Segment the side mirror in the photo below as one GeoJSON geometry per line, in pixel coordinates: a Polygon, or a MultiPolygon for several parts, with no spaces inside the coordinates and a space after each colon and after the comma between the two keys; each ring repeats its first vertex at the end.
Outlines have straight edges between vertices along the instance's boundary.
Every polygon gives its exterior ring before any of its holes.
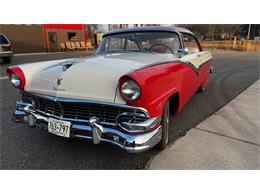
{"type": "Polygon", "coordinates": [[[183,56],[188,54],[189,52],[187,48],[180,48],[178,51],[179,56],[180,58],[183,57],[183,56]]]}
{"type": "Polygon", "coordinates": [[[179,54],[184,55],[188,54],[189,52],[188,48],[180,48],[178,51],[179,54]]]}

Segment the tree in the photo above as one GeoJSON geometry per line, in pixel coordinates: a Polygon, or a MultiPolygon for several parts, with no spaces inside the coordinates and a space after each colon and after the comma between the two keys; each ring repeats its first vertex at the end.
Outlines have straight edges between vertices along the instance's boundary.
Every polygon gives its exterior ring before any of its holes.
{"type": "MultiPolygon", "coordinates": [[[[252,23],[250,32],[249,37],[249,39],[253,39],[256,36],[260,36],[260,25],[258,24],[253,24],[252,23]]],[[[240,31],[242,36],[245,37],[246,37],[249,29],[249,24],[242,24],[244,25],[240,25],[240,31]]]]}
{"type": "Polygon", "coordinates": [[[235,35],[239,34],[241,25],[231,24],[232,25],[222,24],[188,24],[184,25],[177,25],[188,29],[198,36],[204,39],[206,39],[217,40],[222,38],[221,36],[224,32],[224,34],[228,34],[229,39],[230,39],[235,35]]]}

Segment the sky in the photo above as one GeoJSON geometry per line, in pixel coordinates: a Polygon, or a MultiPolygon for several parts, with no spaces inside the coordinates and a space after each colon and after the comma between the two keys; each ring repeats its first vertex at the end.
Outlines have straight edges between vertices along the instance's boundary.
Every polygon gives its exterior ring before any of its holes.
{"type": "MultiPolygon", "coordinates": [[[[108,32],[108,24],[102,24],[102,28],[106,31],[104,32],[108,32]]],[[[134,27],[134,24],[128,24],[128,26],[129,28],[134,27]]]]}
{"type": "MultiPolygon", "coordinates": [[[[101,28],[103,28],[99,30],[102,31],[105,30],[103,31],[108,32],[108,24],[101,24],[101,28]],[[103,29],[104,30],[102,30],[102,29],[103,29]]],[[[133,28],[134,26],[134,24],[128,24],[129,29],[130,28],[133,28]]],[[[171,26],[174,24],[162,24],[162,26],[171,26]]]]}

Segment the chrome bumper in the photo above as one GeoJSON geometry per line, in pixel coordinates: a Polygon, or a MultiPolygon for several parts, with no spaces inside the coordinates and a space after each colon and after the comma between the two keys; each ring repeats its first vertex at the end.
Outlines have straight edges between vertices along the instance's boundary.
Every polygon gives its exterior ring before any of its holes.
{"type": "MultiPolygon", "coordinates": [[[[92,140],[94,144],[98,144],[101,142],[108,142],[114,144],[127,151],[132,153],[136,153],[145,151],[153,147],[160,141],[162,136],[162,132],[161,125],[158,125],[161,119],[159,117],[148,119],[147,121],[139,123],[123,123],[116,125],[111,125],[103,124],[99,122],[98,118],[93,117],[88,121],[84,122],[75,120],[71,121],[70,137],[75,138],[79,138],[92,140]]],[[[28,123],[32,127],[39,126],[47,129],[49,117],[56,118],[52,116],[47,116],[34,110],[33,109],[33,105],[20,100],[16,102],[16,109],[13,115],[13,120],[16,122],[21,122],[28,123]]]]}

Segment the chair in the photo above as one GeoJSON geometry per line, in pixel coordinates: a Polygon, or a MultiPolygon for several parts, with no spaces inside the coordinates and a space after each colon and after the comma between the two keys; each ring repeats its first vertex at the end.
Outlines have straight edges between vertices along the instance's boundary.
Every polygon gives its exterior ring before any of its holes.
{"type": "Polygon", "coordinates": [[[72,47],[70,42],[66,42],[66,48],[70,50],[74,50],[72,47]]]}
{"type": "Polygon", "coordinates": [[[94,48],[91,43],[91,42],[88,41],[86,44],[87,49],[94,49],[94,48]]]}
{"type": "Polygon", "coordinates": [[[62,51],[66,51],[66,47],[64,43],[60,43],[60,47],[62,51]]]}
{"type": "Polygon", "coordinates": [[[76,47],[79,51],[80,50],[84,49],[80,44],[79,42],[75,42],[76,47]]]}
{"type": "Polygon", "coordinates": [[[87,49],[86,45],[84,41],[81,41],[80,43],[82,48],[86,50],[87,50],[87,49]]]}
{"type": "Polygon", "coordinates": [[[77,49],[75,43],[76,42],[72,42],[70,43],[72,48],[73,48],[73,50],[77,49]]]}

